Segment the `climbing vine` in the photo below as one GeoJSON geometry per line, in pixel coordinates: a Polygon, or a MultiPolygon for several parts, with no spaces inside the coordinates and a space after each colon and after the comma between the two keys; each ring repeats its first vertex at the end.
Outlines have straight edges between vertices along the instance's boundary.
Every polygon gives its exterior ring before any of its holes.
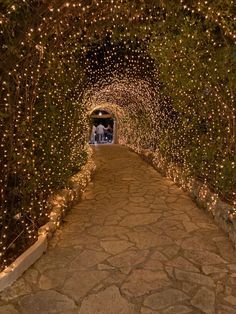
{"type": "Polygon", "coordinates": [[[2,86],[0,114],[0,164],[1,203],[0,216],[0,262],[2,270],[17,256],[36,240],[38,228],[47,221],[50,210],[46,199],[58,189],[66,188],[69,177],[80,170],[87,159],[87,143],[89,128],[89,110],[103,103],[112,110],[119,107],[123,113],[119,117],[120,141],[124,144],[159,152],[165,160],[182,168],[188,176],[199,178],[223,198],[235,206],[236,180],[235,164],[236,153],[235,78],[236,62],[235,5],[233,1],[162,1],[124,0],[106,1],[96,0],[90,1],[34,0],[30,1],[4,0],[0,3],[1,82],[2,86]]]}

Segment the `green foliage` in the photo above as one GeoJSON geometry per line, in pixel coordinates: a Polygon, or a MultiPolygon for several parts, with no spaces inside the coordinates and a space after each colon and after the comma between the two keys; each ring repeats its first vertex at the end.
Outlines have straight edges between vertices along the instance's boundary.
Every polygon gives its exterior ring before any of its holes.
{"type": "MultiPolygon", "coordinates": [[[[48,218],[49,209],[47,205],[47,199],[54,191],[67,186],[68,178],[80,169],[87,159],[86,146],[89,120],[83,100],[83,92],[89,84],[89,70],[86,66],[86,53],[94,47],[106,45],[110,41],[128,50],[143,51],[154,60],[158,75],[149,74],[151,83],[145,87],[154,94],[144,94],[140,86],[134,88],[136,93],[126,101],[124,107],[127,113],[122,122],[121,136],[124,142],[140,147],[159,151],[168,162],[173,162],[182,167],[186,173],[206,181],[212,189],[231,201],[235,198],[236,182],[235,164],[236,148],[235,88],[236,84],[236,53],[233,35],[235,31],[234,3],[230,0],[201,1],[155,1],[130,0],[118,1],[112,7],[104,0],[98,7],[94,0],[83,10],[80,6],[68,8],[64,1],[26,1],[2,0],[0,4],[1,16],[1,79],[2,85],[0,116],[0,157],[1,161],[0,174],[1,191],[0,198],[1,205],[0,220],[3,227],[0,234],[2,253],[0,260],[4,268],[14,257],[13,246],[23,249],[37,239],[37,230],[48,218]],[[184,9],[184,3],[192,9],[184,9]]],[[[139,71],[146,71],[145,67],[139,71]]]]}
{"type": "Polygon", "coordinates": [[[185,16],[180,14],[179,18],[171,16],[165,23],[166,27],[165,36],[158,36],[159,29],[154,24],[155,35],[149,46],[150,53],[159,68],[160,79],[164,84],[163,93],[171,96],[174,108],[179,114],[178,125],[168,124],[168,135],[160,129],[160,149],[166,157],[185,166],[190,174],[205,180],[220,193],[234,193],[236,184],[235,177],[231,175],[235,172],[235,165],[233,161],[236,150],[235,135],[235,105],[233,101],[235,93],[235,69],[236,65],[235,54],[235,46],[220,33],[213,23],[204,22],[197,16],[185,16]]]}

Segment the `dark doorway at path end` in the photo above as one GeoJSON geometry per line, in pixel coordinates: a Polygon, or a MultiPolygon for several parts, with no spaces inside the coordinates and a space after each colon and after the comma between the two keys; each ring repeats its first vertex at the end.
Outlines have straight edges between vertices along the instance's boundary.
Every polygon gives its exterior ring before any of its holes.
{"type": "Polygon", "coordinates": [[[114,140],[114,119],[113,115],[108,112],[104,110],[96,110],[92,113],[91,118],[91,123],[90,136],[89,143],[92,144],[112,144],[114,140]]]}

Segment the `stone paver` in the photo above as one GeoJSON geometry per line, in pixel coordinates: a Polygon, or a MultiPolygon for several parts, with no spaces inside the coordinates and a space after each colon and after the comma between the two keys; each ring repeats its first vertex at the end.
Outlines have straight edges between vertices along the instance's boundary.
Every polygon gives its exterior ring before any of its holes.
{"type": "Polygon", "coordinates": [[[83,200],[72,209],[65,218],[65,222],[51,240],[48,251],[11,287],[0,294],[0,314],[49,314],[53,313],[74,314],[180,314],[188,313],[225,314],[236,313],[236,253],[227,237],[214,223],[210,217],[195,205],[189,197],[169,180],[164,178],[135,154],[120,145],[106,145],[95,148],[95,158],[97,169],[92,182],[88,186],[83,196],[83,200]]]}
{"type": "Polygon", "coordinates": [[[103,313],[110,314],[135,314],[135,305],[134,305],[130,303],[124,298],[121,295],[118,288],[115,286],[111,286],[100,292],[96,294],[89,295],[88,298],[85,298],[82,303],[79,313],[82,314],[89,314],[87,313],[99,314],[103,313]]]}
{"type": "Polygon", "coordinates": [[[0,306],[0,313],[3,314],[18,314],[19,312],[15,309],[13,305],[9,304],[9,305],[0,306]]]}
{"type": "Polygon", "coordinates": [[[196,294],[193,299],[192,298],[191,304],[200,309],[205,313],[210,314],[215,312],[215,296],[214,292],[203,287],[196,293],[196,294]]]}

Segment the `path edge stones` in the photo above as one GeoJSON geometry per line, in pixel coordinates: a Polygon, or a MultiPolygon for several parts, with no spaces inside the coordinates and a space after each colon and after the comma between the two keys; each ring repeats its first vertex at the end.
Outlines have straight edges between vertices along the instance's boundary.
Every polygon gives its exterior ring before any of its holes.
{"type": "Polygon", "coordinates": [[[137,154],[145,161],[149,164],[162,175],[173,181],[176,185],[180,187],[185,191],[187,191],[192,200],[196,203],[198,207],[203,209],[209,213],[219,227],[227,234],[233,245],[234,249],[236,249],[236,208],[235,206],[225,202],[215,193],[213,193],[207,185],[203,182],[197,179],[191,178],[188,179],[186,175],[182,169],[173,163],[172,162],[170,168],[163,158],[160,153],[151,151],[152,150],[134,147],[133,145],[126,145],[129,149],[137,154]],[[184,186],[182,182],[187,182],[184,186]]]}
{"type": "Polygon", "coordinates": [[[36,242],[32,245],[12,262],[7,268],[0,273],[0,292],[1,292],[10,286],[29,268],[38,260],[47,249],[48,245],[48,241],[53,235],[53,234],[60,225],[63,218],[70,207],[74,202],[78,202],[81,198],[84,191],[86,187],[91,180],[92,176],[96,169],[95,161],[92,158],[92,151],[89,151],[90,155],[86,164],[81,168],[80,172],[76,174],[69,179],[70,188],[64,189],[58,192],[49,198],[48,202],[52,210],[49,216],[50,221],[38,229],[38,238],[36,242]]]}

